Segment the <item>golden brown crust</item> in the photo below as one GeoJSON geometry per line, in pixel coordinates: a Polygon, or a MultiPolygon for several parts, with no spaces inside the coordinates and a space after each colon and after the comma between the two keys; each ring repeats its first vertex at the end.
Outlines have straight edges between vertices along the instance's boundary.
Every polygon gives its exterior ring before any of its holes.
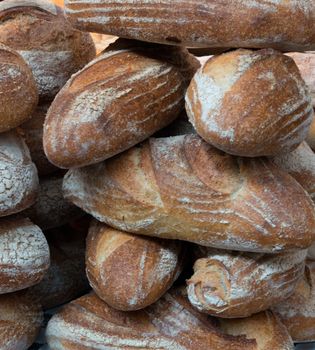
{"type": "Polygon", "coordinates": [[[158,300],[172,285],[177,278],[183,267],[184,249],[181,242],[175,241],[157,239],[129,234],[124,232],[113,229],[108,226],[94,220],[90,228],[87,240],[87,248],[86,257],[87,275],[94,290],[100,298],[104,300],[110,306],[118,310],[129,311],[142,309],[158,300]]]}
{"type": "Polygon", "coordinates": [[[73,76],[57,96],[48,112],[44,127],[44,150],[49,160],[58,167],[64,168],[79,167],[99,162],[123,151],[142,141],[158,130],[172,122],[184,107],[184,96],[189,80],[199,64],[185,49],[171,48],[155,45],[147,47],[143,43],[119,41],[115,43],[82,70],[73,76]]]}
{"type": "Polygon", "coordinates": [[[66,20],[61,9],[46,0],[21,1],[11,0],[5,0],[0,3],[0,42],[5,44],[18,51],[32,69],[38,88],[41,100],[46,99],[51,99],[57,93],[70,77],[73,74],[95,57],[95,48],[90,34],[81,32],[73,28],[70,23],[66,20]]]}
{"type": "Polygon", "coordinates": [[[1,350],[27,350],[35,340],[39,332],[43,319],[43,314],[39,304],[38,304],[22,292],[12,293],[4,295],[0,295],[0,325],[1,329],[0,346],[1,350]]]}
{"type": "Polygon", "coordinates": [[[271,49],[254,51],[240,49],[232,52],[212,57],[195,75],[187,91],[186,98],[186,109],[190,120],[199,135],[212,145],[230,154],[252,157],[261,156],[272,156],[289,152],[295,149],[306,137],[313,118],[313,111],[310,94],[297,66],[291,58],[271,49]]]}
{"type": "Polygon", "coordinates": [[[205,142],[195,134],[167,138],[151,139],[143,144],[105,162],[85,168],[71,170],[66,174],[63,187],[65,197],[99,220],[124,231],[164,238],[186,240],[202,245],[228,249],[262,252],[278,252],[292,249],[309,247],[314,240],[314,206],[311,199],[300,185],[290,176],[264,158],[238,158],[223,153],[205,142]]]}
{"type": "Polygon", "coordinates": [[[15,51],[4,45],[0,44],[0,72],[1,76],[0,85],[0,132],[5,132],[18,126],[30,118],[31,114],[34,110],[38,102],[38,93],[35,81],[32,72],[29,67],[20,55],[15,51]]]}
{"type": "Polygon", "coordinates": [[[65,5],[66,15],[75,23],[77,27],[87,31],[116,35],[120,37],[132,38],[145,41],[179,45],[190,47],[251,47],[260,48],[271,47],[283,50],[291,50],[303,51],[315,48],[315,12],[313,0],[295,0],[265,1],[222,0],[219,2],[215,0],[191,1],[187,0],[175,1],[170,0],[164,1],[147,0],[129,1],[114,0],[109,2],[105,0],[98,1],[66,0],[65,5]]]}

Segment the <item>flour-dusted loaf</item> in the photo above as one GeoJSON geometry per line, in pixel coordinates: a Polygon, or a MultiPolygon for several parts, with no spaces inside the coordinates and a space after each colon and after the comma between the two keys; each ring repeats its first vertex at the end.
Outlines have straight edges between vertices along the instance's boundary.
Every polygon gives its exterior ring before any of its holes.
{"type": "Polygon", "coordinates": [[[72,169],[66,174],[63,185],[65,197],[99,220],[120,230],[163,238],[186,240],[203,245],[229,249],[262,252],[279,252],[292,249],[309,247],[314,240],[315,222],[313,202],[303,188],[289,175],[264,158],[239,158],[228,155],[206,143],[196,135],[185,135],[176,137],[152,139],[114,158],[99,164],[79,169],[72,169]]]}
{"type": "Polygon", "coordinates": [[[73,28],[69,21],[65,19],[62,9],[58,7],[48,0],[5,0],[0,2],[0,41],[19,52],[32,69],[38,87],[40,99],[50,99],[57,93],[70,77],[74,73],[95,57],[95,47],[90,34],[81,32],[73,28]]]}
{"type": "Polygon", "coordinates": [[[188,301],[186,296],[182,294],[181,290],[172,290],[151,306],[143,310],[131,312],[118,311],[111,308],[94,294],[87,295],[68,304],[49,321],[46,334],[50,347],[55,350],[105,350],[109,349],[184,350],[268,350],[272,349],[283,350],[293,350],[293,343],[285,328],[271,312],[259,314],[255,317],[243,320],[234,320],[223,326],[224,330],[219,327],[217,319],[211,318],[194,311],[188,301]],[[252,327],[252,318],[254,323],[256,328],[252,327]],[[244,327],[239,327],[240,322],[244,327]]]}
{"type": "Polygon", "coordinates": [[[0,350],[27,350],[34,342],[40,330],[41,325],[43,321],[43,314],[39,304],[37,303],[22,292],[17,292],[4,295],[0,295],[0,327],[1,331],[0,342],[0,350]]]}
{"type": "Polygon", "coordinates": [[[306,137],[313,118],[313,110],[309,91],[293,59],[271,49],[255,51],[241,49],[210,58],[197,72],[191,82],[186,95],[186,109],[190,120],[199,135],[212,145],[230,154],[253,157],[258,156],[271,156],[289,152],[295,149],[306,137]]]}
{"type": "Polygon", "coordinates": [[[45,104],[40,104],[32,114],[30,120],[19,126],[22,131],[23,137],[30,151],[31,156],[32,160],[35,164],[38,171],[39,176],[45,176],[54,173],[59,169],[49,162],[44,152],[43,147],[43,127],[47,111],[51,103],[43,103],[45,104]]]}
{"type": "Polygon", "coordinates": [[[184,248],[181,242],[134,235],[113,229],[95,220],[91,225],[87,239],[87,246],[86,259],[87,273],[90,283],[97,295],[113,308],[125,311],[139,310],[157,301],[172,285],[179,275],[183,267],[184,261],[184,248]]]}
{"type": "Polygon", "coordinates": [[[21,211],[29,207],[35,202],[38,191],[39,182],[36,168],[30,157],[29,151],[21,136],[15,131],[11,131],[0,134],[0,216],[7,216],[21,211]]]}
{"type": "Polygon", "coordinates": [[[14,218],[2,218],[0,222],[0,294],[8,293],[26,288],[40,282],[49,268],[50,258],[48,244],[44,235],[40,228],[32,223],[29,219],[22,219],[14,218]]]}
{"type": "Polygon", "coordinates": [[[278,254],[265,254],[232,252],[217,250],[201,247],[198,252],[201,257],[194,263],[194,273],[191,278],[187,281],[187,290],[189,299],[192,305],[199,311],[215,316],[226,318],[237,318],[246,317],[251,315],[268,309],[289,297],[294,291],[303,276],[307,250],[298,250],[294,252],[278,254]]]}
{"type": "Polygon", "coordinates": [[[146,41],[195,47],[254,47],[258,48],[271,47],[283,50],[300,51],[315,49],[315,10],[313,0],[286,0],[270,1],[256,0],[252,1],[234,0],[202,0],[198,1],[182,0],[166,0],[162,1],[152,0],[125,1],[117,0],[108,1],[104,0],[65,0],[66,15],[82,30],[109,34],[146,41]]]}
{"type": "Polygon", "coordinates": [[[44,149],[49,160],[58,167],[64,168],[79,167],[99,162],[115,155],[144,140],[158,130],[171,123],[184,108],[184,95],[190,80],[199,65],[198,61],[183,48],[152,45],[135,42],[120,42],[115,43],[82,70],[73,76],[59,93],[49,109],[44,128],[44,149]]]}
{"type": "Polygon", "coordinates": [[[307,261],[304,279],[300,282],[293,295],[285,301],[279,304],[273,308],[273,311],[278,314],[280,318],[289,331],[291,336],[295,342],[315,341],[315,262],[307,261]]]}
{"type": "Polygon", "coordinates": [[[41,282],[32,287],[27,290],[28,295],[34,300],[36,300],[42,305],[43,309],[50,309],[70,301],[90,290],[85,271],[85,240],[87,232],[79,232],[69,228],[68,225],[64,227],[44,232],[48,241],[50,252],[50,267],[41,282]]]}
{"type": "Polygon", "coordinates": [[[315,154],[306,142],[302,142],[295,150],[286,154],[280,155],[272,158],[272,161],[278,166],[285,171],[286,171],[299,182],[302,187],[307,191],[311,198],[315,201],[315,154]]]}
{"type": "Polygon", "coordinates": [[[63,197],[62,189],[63,175],[58,174],[43,178],[40,180],[39,193],[35,204],[20,214],[30,218],[33,222],[44,230],[59,227],[85,214],[82,211],[63,197]]]}
{"type": "Polygon", "coordinates": [[[26,120],[30,118],[38,102],[38,93],[35,81],[31,69],[20,55],[15,51],[4,45],[0,44],[0,72],[1,76],[0,85],[0,132],[4,132],[14,128],[21,124],[26,120]]]}

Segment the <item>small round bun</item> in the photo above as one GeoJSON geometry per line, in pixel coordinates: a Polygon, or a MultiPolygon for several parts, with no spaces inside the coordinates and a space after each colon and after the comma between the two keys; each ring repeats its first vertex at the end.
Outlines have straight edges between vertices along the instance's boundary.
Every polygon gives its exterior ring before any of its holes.
{"type": "Polygon", "coordinates": [[[313,115],[311,97],[308,89],[293,59],[274,50],[270,49],[255,51],[242,49],[212,57],[196,74],[192,80],[186,95],[186,109],[190,120],[199,135],[209,143],[226,152],[234,155],[251,157],[262,156],[269,156],[286,153],[295,149],[306,137],[313,115]]]}

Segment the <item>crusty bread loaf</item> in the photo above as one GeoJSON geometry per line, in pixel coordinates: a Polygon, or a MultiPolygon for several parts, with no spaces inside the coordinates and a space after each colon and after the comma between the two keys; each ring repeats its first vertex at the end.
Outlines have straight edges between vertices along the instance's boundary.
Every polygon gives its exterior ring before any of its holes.
{"type": "Polygon", "coordinates": [[[257,0],[253,1],[233,0],[205,0],[197,1],[183,0],[179,1],[167,0],[163,1],[149,0],[128,1],[114,0],[110,1],[102,0],[65,0],[65,8],[67,16],[82,30],[109,34],[146,41],[187,46],[188,47],[274,47],[282,50],[301,51],[315,49],[315,12],[313,0],[296,1],[292,0],[267,1],[257,0]]]}
{"type": "Polygon", "coordinates": [[[35,340],[40,329],[40,327],[43,321],[43,314],[39,304],[38,304],[23,293],[19,292],[17,293],[12,293],[4,295],[0,295],[0,323],[1,327],[0,346],[0,350],[27,350],[35,340]]]}
{"type": "Polygon", "coordinates": [[[199,65],[198,61],[183,48],[171,48],[160,45],[144,45],[144,43],[119,41],[115,43],[82,70],[73,76],[59,93],[49,109],[44,128],[44,149],[49,160],[58,167],[65,168],[78,167],[99,162],[123,151],[144,140],[158,130],[172,122],[184,107],[184,95],[190,79],[199,65]]]}
{"type": "Polygon", "coordinates": [[[259,312],[266,310],[289,297],[291,295],[303,276],[307,250],[298,250],[293,252],[274,255],[274,254],[243,253],[215,250],[203,247],[198,249],[201,256],[194,264],[194,273],[191,278],[187,281],[187,290],[189,299],[192,305],[200,311],[215,316],[226,318],[237,318],[246,317],[259,312]]]}
{"type": "Polygon", "coordinates": [[[64,199],[62,191],[63,175],[58,175],[42,178],[40,181],[39,195],[35,204],[20,214],[30,218],[33,222],[44,230],[59,227],[85,214],[82,211],[70,202],[64,199]]]}
{"type": "Polygon", "coordinates": [[[199,135],[214,146],[230,154],[253,157],[258,156],[270,156],[287,153],[293,150],[306,138],[313,116],[313,110],[309,91],[293,59],[271,49],[254,51],[240,49],[235,51],[212,57],[195,75],[191,82],[186,95],[186,109],[190,120],[199,135]]]}
{"type": "Polygon", "coordinates": [[[118,310],[129,311],[142,309],[158,300],[172,285],[177,278],[183,267],[184,250],[183,246],[180,242],[133,235],[113,229],[95,220],[90,227],[89,234],[87,239],[86,268],[88,278],[92,287],[99,297],[112,307],[118,310]]]}
{"type": "Polygon", "coordinates": [[[293,295],[285,301],[274,307],[273,310],[277,313],[284,324],[288,329],[291,336],[295,342],[315,341],[315,262],[308,261],[306,265],[306,269],[304,279],[300,282],[293,295]]]}
{"type": "Polygon", "coordinates": [[[28,148],[22,138],[14,131],[4,133],[0,134],[0,212],[0,216],[7,216],[21,211],[29,207],[35,202],[38,190],[38,178],[36,168],[31,160],[28,148]]]}
{"type": "Polygon", "coordinates": [[[0,294],[8,293],[26,288],[40,282],[48,269],[50,260],[49,255],[49,248],[45,237],[42,231],[28,219],[22,219],[14,218],[2,218],[0,224],[0,294]]]}
{"type": "Polygon", "coordinates": [[[132,312],[116,311],[103,302],[94,294],[90,294],[74,301],[68,305],[51,319],[48,325],[46,334],[50,347],[55,350],[95,350],[115,349],[194,350],[268,350],[272,349],[283,350],[293,350],[293,344],[285,328],[275,317],[271,312],[259,314],[252,319],[257,329],[253,329],[251,319],[246,319],[234,324],[234,320],[224,326],[228,331],[222,331],[218,326],[218,321],[214,318],[210,318],[193,310],[186,297],[180,291],[174,290],[165,295],[154,304],[143,310],[132,312]],[[240,322],[244,327],[237,327],[240,322]],[[227,334],[234,332],[234,336],[227,334]]]}
{"type": "Polygon", "coordinates": [[[74,73],[95,57],[95,47],[91,38],[90,34],[81,32],[73,28],[70,23],[66,20],[61,9],[48,0],[5,0],[0,2],[0,42],[5,44],[16,50],[20,53],[31,68],[36,81],[41,99],[50,99],[57,93],[70,77],[74,73]]]}
{"type": "Polygon", "coordinates": [[[99,220],[111,226],[124,231],[164,238],[192,241],[201,245],[237,250],[264,252],[279,252],[292,249],[309,247],[314,240],[315,222],[313,202],[302,187],[289,175],[264,158],[237,158],[223,153],[205,142],[195,134],[166,138],[152,139],[114,158],[99,164],[79,169],[72,169],[65,175],[63,188],[65,197],[99,220]]]}
{"type": "Polygon", "coordinates": [[[37,300],[45,310],[52,308],[70,301],[89,291],[89,286],[85,271],[85,240],[87,232],[80,232],[72,230],[67,226],[45,232],[48,242],[50,251],[50,267],[40,283],[28,289],[27,292],[33,300],[37,300]]]}
{"type": "Polygon", "coordinates": [[[277,156],[272,158],[272,161],[278,166],[285,171],[286,171],[299,182],[302,187],[307,191],[311,198],[315,201],[315,154],[305,141],[303,142],[293,151],[289,153],[282,155],[277,156]]]}
{"type": "Polygon", "coordinates": [[[0,132],[4,132],[14,128],[21,124],[26,120],[29,119],[38,102],[38,93],[35,81],[31,70],[21,56],[15,51],[4,45],[0,44],[0,70],[1,74],[0,87],[0,132]]]}
{"type": "Polygon", "coordinates": [[[49,162],[44,152],[43,145],[43,127],[47,111],[51,103],[46,103],[44,104],[40,104],[35,111],[31,114],[31,119],[19,126],[22,131],[23,137],[30,151],[31,156],[32,160],[35,164],[38,171],[39,176],[43,176],[51,174],[59,170],[54,165],[49,162]]]}
{"type": "Polygon", "coordinates": [[[308,250],[308,259],[313,260],[315,261],[315,242],[308,250]]]}

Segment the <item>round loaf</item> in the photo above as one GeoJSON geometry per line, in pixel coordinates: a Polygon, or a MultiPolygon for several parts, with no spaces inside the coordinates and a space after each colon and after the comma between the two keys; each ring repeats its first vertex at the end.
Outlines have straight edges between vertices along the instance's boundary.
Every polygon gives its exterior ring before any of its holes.
{"type": "Polygon", "coordinates": [[[194,73],[198,64],[197,60],[184,49],[153,45],[147,47],[141,43],[118,42],[111,47],[71,78],[55,99],[48,112],[44,127],[44,149],[48,159],[54,164],[61,168],[80,167],[98,162],[111,157],[131,147],[145,139],[174,120],[184,107],[184,96],[189,80],[194,73]]]}
{"type": "Polygon", "coordinates": [[[116,157],[99,164],[79,169],[71,169],[65,176],[63,185],[65,198],[69,200],[97,219],[117,229],[133,233],[172,239],[187,240],[201,245],[227,249],[269,253],[308,248],[314,241],[315,227],[314,203],[304,189],[289,175],[265,158],[239,158],[228,155],[208,144],[195,134],[175,137],[152,139],[116,157]]]}
{"type": "Polygon", "coordinates": [[[307,262],[306,266],[305,275],[303,279],[300,282],[292,296],[285,301],[277,305],[273,309],[273,311],[278,314],[280,318],[289,331],[290,335],[295,342],[304,342],[315,341],[315,262],[307,262]]]}
{"type": "Polygon", "coordinates": [[[66,20],[61,9],[48,0],[5,0],[0,2],[0,41],[19,52],[32,69],[38,88],[40,99],[52,99],[70,77],[74,73],[95,57],[95,48],[90,34],[81,32],[73,28],[70,23],[66,20]]]}
{"type": "Polygon", "coordinates": [[[142,309],[158,300],[172,285],[179,275],[183,267],[183,246],[181,242],[175,241],[157,239],[128,234],[111,228],[95,220],[91,225],[87,239],[86,266],[87,275],[91,285],[97,295],[112,307],[118,310],[129,311],[142,309]]]}
{"type": "Polygon", "coordinates": [[[37,109],[32,113],[31,119],[19,126],[22,131],[23,137],[30,151],[31,157],[36,166],[39,176],[44,176],[52,174],[58,170],[54,165],[49,162],[44,152],[43,145],[43,127],[47,111],[51,103],[47,103],[38,105],[37,109]]]}
{"type": "Polygon", "coordinates": [[[0,226],[0,294],[8,293],[27,288],[40,282],[49,268],[50,258],[48,245],[45,237],[42,231],[28,219],[10,218],[1,219],[0,226]]]}
{"type": "Polygon", "coordinates": [[[7,216],[24,210],[30,206],[35,202],[38,192],[39,182],[36,168],[32,161],[27,147],[21,136],[16,131],[12,131],[0,134],[0,216],[7,216]]]}
{"type": "Polygon", "coordinates": [[[292,151],[306,138],[313,116],[313,111],[310,94],[293,59],[271,49],[255,51],[241,49],[211,58],[195,75],[188,89],[186,96],[186,109],[190,120],[199,135],[212,145],[230,154],[249,157],[278,155],[292,151]]]}
{"type": "Polygon", "coordinates": [[[187,282],[187,290],[189,299],[191,303],[197,310],[214,316],[226,318],[236,318],[247,317],[251,315],[268,309],[289,297],[294,291],[303,276],[307,250],[299,250],[295,252],[274,255],[266,254],[256,254],[222,251],[207,249],[203,249],[203,257],[197,260],[194,265],[194,274],[187,282]]]}
{"type": "Polygon", "coordinates": [[[36,107],[38,100],[38,93],[35,81],[31,70],[22,57],[15,51],[4,45],[0,44],[0,70],[1,74],[0,87],[0,133],[15,128],[31,117],[31,114],[36,107]]]}
{"type": "Polygon", "coordinates": [[[19,292],[17,293],[12,293],[4,295],[0,295],[0,323],[1,327],[0,348],[2,350],[27,350],[35,340],[40,329],[43,319],[43,314],[39,305],[23,293],[19,292]]]}

